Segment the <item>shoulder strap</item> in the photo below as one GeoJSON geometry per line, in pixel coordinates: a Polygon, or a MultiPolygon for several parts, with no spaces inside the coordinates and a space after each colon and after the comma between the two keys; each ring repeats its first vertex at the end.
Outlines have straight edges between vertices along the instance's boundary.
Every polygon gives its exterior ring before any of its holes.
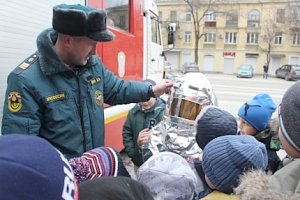
{"type": "Polygon", "coordinates": [[[22,63],[18,65],[18,67],[24,70],[25,70],[30,66],[38,59],[38,54],[37,56],[36,52],[34,53],[27,58],[22,62],[20,62],[22,63]]]}

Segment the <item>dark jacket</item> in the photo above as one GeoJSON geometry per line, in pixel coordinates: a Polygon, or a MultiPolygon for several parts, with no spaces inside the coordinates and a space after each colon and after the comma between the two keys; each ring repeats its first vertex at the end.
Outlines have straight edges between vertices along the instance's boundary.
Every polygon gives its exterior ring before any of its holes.
{"type": "Polygon", "coordinates": [[[157,99],[155,105],[151,109],[144,111],[140,108],[139,104],[136,104],[129,112],[125,123],[123,127],[123,143],[125,147],[125,150],[128,155],[136,166],[140,166],[143,162],[142,155],[139,148],[137,144],[137,139],[140,132],[142,130],[148,127],[150,118],[151,119],[155,119],[156,123],[156,124],[161,121],[164,114],[165,107],[165,103],[162,99],[158,98],[157,99]]]}
{"type": "Polygon", "coordinates": [[[253,136],[257,139],[257,140],[265,144],[266,146],[268,157],[268,162],[267,171],[273,174],[279,167],[281,161],[280,160],[279,156],[277,155],[277,151],[281,148],[281,144],[278,138],[275,137],[272,133],[269,128],[266,129],[260,132],[253,136]]]}
{"type": "Polygon", "coordinates": [[[263,68],[264,72],[267,73],[269,68],[268,65],[264,65],[263,68]]]}
{"type": "Polygon", "coordinates": [[[200,192],[197,197],[199,199],[201,199],[205,197],[214,191],[208,186],[208,185],[205,179],[205,174],[203,170],[202,161],[198,161],[194,163],[194,165],[195,169],[203,184],[203,191],[200,192]]]}
{"type": "Polygon", "coordinates": [[[20,133],[22,134],[37,135],[49,141],[68,158],[77,157],[89,150],[104,145],[104,113],[103,102],[107,103],[111,105],[147,101],[150,97],[150,84],[133,81],[125,81],[118,79],[115,75],[105,68],[98,56],[91,56],[85,66],[78,66],[76,71],[63,63],[54,50],[54,44],[57,38],[57,33],[52,29],[47,29],[40,34],[37,39],[37,59],[33,61],[29,59],[32,63],[28,65],[24,62],[16,68],[10,74],[7,81],[8,84],[6,94],[6,98],[3,111],[2,134],[20,133]]]}

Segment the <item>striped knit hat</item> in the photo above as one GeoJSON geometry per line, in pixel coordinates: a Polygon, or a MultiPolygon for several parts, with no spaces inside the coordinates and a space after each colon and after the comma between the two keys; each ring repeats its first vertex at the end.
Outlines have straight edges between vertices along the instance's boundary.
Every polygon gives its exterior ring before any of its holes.
{"type": "Polygon", "coordinates": [[[265,170],[267,166],[268,162],[267,150],[264,144],[256,140],[253,136],[245,135],[229,135],[218,137],[209,142],[205,147],[203,151],[203,170],[205,174],[210,181],[216,188],[219,191],[229,194],[233,192],[233,188],[237,186],[239,181],[239,176],[245,172],[251,169],[258,169],[265,170]]]}
{"type": "Polygon", "coordinates": [[[130,176],[123,163],[119,153],[112,148],[108,147],[99,147],[92,150],[86,152],[80,157],[74,158],[69,160],[69,162],[74,171],[75,177],[78,182],[81,182],[86,180],[90,180],[98,177],[107,176],[126,176],[130,177],[130,176]]]}

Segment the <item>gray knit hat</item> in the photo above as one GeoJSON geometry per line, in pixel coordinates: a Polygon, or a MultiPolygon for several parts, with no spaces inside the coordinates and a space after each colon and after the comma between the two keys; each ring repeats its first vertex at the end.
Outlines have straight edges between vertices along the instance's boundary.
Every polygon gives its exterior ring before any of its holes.
{"type": "Polygon", "coordinates": [[[218,107],[214,106],[205,106],[201,111],[197,117],[195,121],[196,121],[196,140],[200,148],[203,149],[207,144],[209,142],[215,138],[220,136],[227,135],[236,135],[237,133],[237,124],[236,120],[234,116],[228,112],[218,107]]]}
{"type": "Polygon", "coordinates": [[[207,144],[203,152],[203,170],[205,174],[213,185],[220,191],[229,194],[233,192],[233,188],[237,186],[239,181],[239,176],[245,172],[251,169],[260,169],[265,170],[267,166],[268,162],[267,150],[264,144],[256,140],[253,136],[245,135],[229,135],[216,138],[207,144]]]}
{"type": "Polygon", "coordinates": [[[281,105],[279,119],[281,132],[284,137],[293,148],[300,152],[300,98],[300,81],[298,81],[290,87],[285,93],[282,100],[281,105]]]}

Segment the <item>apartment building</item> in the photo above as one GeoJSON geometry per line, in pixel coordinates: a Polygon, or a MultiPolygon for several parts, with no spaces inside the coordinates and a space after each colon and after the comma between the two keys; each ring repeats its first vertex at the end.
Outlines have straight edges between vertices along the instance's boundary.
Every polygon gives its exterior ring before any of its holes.
{"type": "Polygon", "coordinates": [[[173,66],[173,70],[182,70],[182,65],[187,62],[194,62],[196,53],[198,54],[198,65],[201,71],[212,72],[219,72],[233,75],[241,64],[252,64],[256,74],[263,73],[263,66],[267,61],[267,55],[269,55],[269,74],[274,75],[276,69],[284,64],[300,64],[300,5],[299,1],[291,0],[216,0],[212,1],[206,0],[199,0],[198,15],[200,20],[199,29],[201,37],[199,41],[198,49],[195,53],[195,40],[194,23],[191,10],[184,0],[157,0],[158,8],[162,22],[163,38],[164,44],[167,44],[168,32],[168,26],[171,22],[176,24],[176,28],[174,32],[175,44],[173,48],[166,45],[166,60],[173,66]]]}

